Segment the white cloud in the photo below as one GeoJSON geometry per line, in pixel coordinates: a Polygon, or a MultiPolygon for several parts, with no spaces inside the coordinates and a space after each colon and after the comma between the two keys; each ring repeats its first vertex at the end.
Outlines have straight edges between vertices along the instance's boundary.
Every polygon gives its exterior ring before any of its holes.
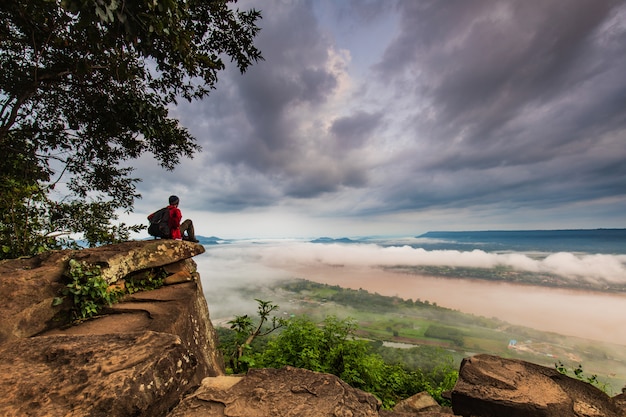
{"type": "Polygon", "coordinates": [[[626,255],[575,254],[571,253],[555,253],[542,258],[537,256],[520,253],[495,253],[478,250],[467,251],[447,250],[427,250],[410,246],[394,246],[384,247],[374,244],[343,244],[337,243],[321,244],[297,241],[271,240],[260,244],[236,244],[210,249],[210,253],[220,258],[250,260],[269,268],[289,268],[293,266],[338,265],[349,267],[370,267],[413,266],[442,266],[480,268],[491,268],[502,266],[525,271],[555,274],[568,278],[579,278],[590,281],[602,280],[610,282],[626,282],[626,255]]]}

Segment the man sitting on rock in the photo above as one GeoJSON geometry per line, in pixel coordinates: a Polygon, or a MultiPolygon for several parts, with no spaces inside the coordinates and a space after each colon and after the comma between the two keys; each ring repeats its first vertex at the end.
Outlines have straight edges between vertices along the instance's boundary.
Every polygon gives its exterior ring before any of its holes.
{"type": "Polygon", "coordinates": [[[180,201],[178,197],[174,195],[169,197],[169,204],[168,208],[170,213],[169,220],[171,239],[181,240],[180,239],[197,243],[200,242],[196,239],[192,220],[187,219],[181,223],[182,217],[182,213],[178,207],[180,201]]]}
{"type": "Polygon", "coordinates": [[[178,207],[179,203],[179,199],[176,195],[169,196],[169,204],[168,206],[153,213],[148,216],[150,223],[148,230],[149,234],[157,238],[161,238],[190,241],[196,243],[200,242],[196,238],[192,221],[188,219],[181,223],[182,217],[182,213],[178,207]]]}

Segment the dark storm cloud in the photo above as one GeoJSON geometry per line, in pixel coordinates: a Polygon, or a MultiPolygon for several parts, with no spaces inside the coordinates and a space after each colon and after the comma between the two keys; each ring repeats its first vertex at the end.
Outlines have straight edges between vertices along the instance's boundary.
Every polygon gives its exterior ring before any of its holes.
{"type": "Polygon", "coordinates": [[[381,123],[383,117],[382,113],[372,114],[362,111],[360,111],[352,115],[336,119],[330,128],[330,132],[335,140],[335,147],[339,153],[343,153],[360,147],[374,134],[381,123]]]}
{"type": "Polygon", "coordinates": [[[475,124],[478,132],[488,131],[491,126],[498,126],[529,100],[544,100],[580,81],[585,74],[578,73],[589,47],[589,39],[607,17],[612,9],[610,2],[581,1],[574,4],[566,1],[524,1],[507,2],[479,1],[461,2],[452,7],[447,2],[400,2],[401,33],[386,52],[380,67],[384,77],[391,77],[411,67],[417,67],[421,72],[420,92],[432,97],[440,117],[450,123],[475,124]]]}
{"type": "Polygon", "coordinates": [[[529,201],[539,204],[600,198],[605,192],[624,195],[624,131],[626,119],[626,77],[626,46],[624,25],[615,15],[619,11],[615,2],[517,1],[513,2],[472,1],[455,3],[453,7],[447,2],[399,2],[401,29],[376,68],[379,76],[395,87],[398,95],[412,94],[416,102],[429,102],[428,117],[420,113],[413,115],[416,141],[430,155],[417,164],[411,155],[401,155],[395,185],[384,192],[387,201],[399,201],[402,208],[499,202],[505,197],[522,205],[529,201]],[[402,183],[399,179],[411,171],[413,181],[402,183]]]}
{"type": "Polygon", "coordinates": [[[303,4],[298,7],[285,7],[280,10],[272,10],[262,22],[263,28],[259,38],[259,46],[267,60],[256,65],[238,83],[239,96],[252,132],[248,139],[247,147],[238,147],[229,149],[219,156],[221,160],[250,165],[260,171],[281,172],[291,159],[298,158],[301,147],[300,139],[293,134],[296,127],[289,118],[289,112],[294,106],[303,105],[317,106],[336,86],[336,79],[324,66],[328,58],[327,41],[320,32],[311,10],[303,4]]]}
{"type": "Polygon", "coordinates": [[[367,139],[368,132],[381,118],[380,114],[359,113],[334,122],[331,134],[318,121],[306,130],[301,127],[309,119],[296,116],[298,112],[310,112],[312,121],[317,117],[315,113],[338,88],[337,70],[330,64],[332,41],[320,28],[309,2],[290,2],[267,10],[261,23],[262,29],[258,38],[258,46],[263,52],[265,60],[256,64],[243,76],[232,71],[205,102],[179,106],[180,119],[202,143],[204,150],[192,166],[199,168],[207,175],[204,198],[217,210],[234,210],[277,203],[282,197],[311,198],[340,190],[344,187],[363,186],[366,182],[367,168],[358,161],[338,160],[337,154],[347,155],[367,139]],[[209,168],[216,171],[209,174],[209,168]]]}
{"type": "MultiPolygon", "coordinates": [[[[626,197],[626,4],[612,1],[523,0],[502,2],[482,0],[458,1],[272,1],[244,0],[237,4],[242,8],[255,7],[263,11],[262,29],[256,43],[266,57],[242,75],[229,68],[207,101],[179,105],[173,112],[203,146],[203,152],[165,177],[147,169],[142,190],[156,190],[164,184],[191,196],[184,200],[195,208],[227,212],[259,207],[306,205],[313,215],[365,216],[443,208],[487,208],[500,212],[574,204],[584,207],[594,202],[626,197]]],[[[620,218],[617,209],[597,206],[598,213],[620,218]]]]}

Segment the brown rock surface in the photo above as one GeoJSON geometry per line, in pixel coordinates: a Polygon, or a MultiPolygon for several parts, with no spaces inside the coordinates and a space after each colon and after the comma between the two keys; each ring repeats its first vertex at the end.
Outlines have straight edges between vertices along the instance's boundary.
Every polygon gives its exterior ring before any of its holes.
{"type": "Polygon", "coordinates": [[[205,252],[204,247],[199,244],[186,241],[180,241],[168,239],[154,239],[143,241],[133,241],[91,249],[76,251],[73,256],[77,261],[82,261],[101,266],[103,278],[110,284],[123,278],[133,272],[172,264],[180,260],[188,259],[205,252]]]}
{"type": "Polygon", "coordinates": [[[138,333],[110,335],[47,336],[14,340],[0,345],[0,416],[162,416],[190,387],[190,381],[195,377],[197,361],[176,335],[146,331],[138,333]]]}
{"type": "Polygon", "coordinates": [[[432,397],[428,392],[421,392],[412,396],[397,403],[393,409],[393,412],[386,414],[381,412],[381,416],[384,415],[390,417],[400,417],[411,416],[415,417],[422,416],[427,416],[431,417],[440,416],[448,416],[452,415],[452,410],[447,408],[441,407],[432,397]]]}
{"type": "Polygon", "coordinates": [[[182,339],[185,346],[197,359],[197,374],[191,381],[198,386],[205,376],[223,375],[224,371],[223,360],[218,350],[216,333],[210,321],[208,308],[202,290],[200,280],[173,285],[169,285],[152,291],[141,292],[125,297],[123,301],[105,309],[100,317],[84,322],[79,325],[61,329],[52,329],[42,335],[112,335],[148,331],[177,335],[182,339]]]}
{"type": "Polygon", "coordinates": [[[0,416],[162,416],[178,402],[183,395],[199,385],[204,377],[224,374],[223,361],[217,347],[217,337],[210,321],[208,309],[194,261],[188,258],[205,250],[202,246],[187,242],[165,241],[132,242],[79,251],[59,251],[28,259],[0,262],[0,288],[10,301],[0,306],[3,317],[0,334],[0,416]],[[63,275],[69,259],[101,265],[104,271],[119,271],[109,275],[123,280],[122,271],[132,274],[144,269],[163,266],[170,275],[164,282],[172,284],[156,290],[136,293],[102,312],[100,316],[72,327],[63,327],[53,319],[69,305],[52,306],[52,300],[59,295],[64,285],[63,275]],[[128,260],[123,257],[126,250],[129,255],[128,260]],[[147,258],[141,261],[140,252],[147,258]]]}
{"type": "Polygon", "coordinates": [[[257,417],[340,417],[344,416],[359,417],[378,417],[379,402],[372,395],[351,387],[335,376],[291,367],[278,369],[251,369],[246,376],[230,380],[222,378],[207,378],[195,393],[182,401],[167,417],[213,417],[234,416],[257,417]]]}
{"type": "Polygon", "coordinates": [[[0,306],[0,343],[17,338],[32,336],[48,328],[56,325],[53,321],[54,316],[62,309],[61,305],[53,309],[52,304],[53,299],[58,296],[64,286],[61,280],[68,260],[69,251],[50,252],[29,259],[7,260],[0,262],[0,293],[4,299],[0,306]]]}
{"type": "Polygon", "coordinates": [[[600,390],[589,384],[560,374],[557,370],[519,360],[507,359],[489,355],[479,355],[465,359],[462,363],[458,380],[452,392],[453,413],[464,416],[485,417],[621,417],[626,415],[616,402],[600,390]]]}
{"type": "Polygon", "coordinates": [[[202,245],[185,241],[165,240],[150,240],[146,241],[134,241],[94,248],[79,250],[51,251],[28,259],[6,260],[0,262],[0,292],[5,300],[0,305],[0,314],[4,319],[0,323],[0,343],[12,339],[32,336],[66,323],[58,319],[60,314],[69,307],[67,303],[52,307],[54,298],[59,296],[64,286],[63,277],[70,259],[101,266],[103,276],[110,284],[133,272],[171,264],[190,258],[206,251],[202,245]]]}

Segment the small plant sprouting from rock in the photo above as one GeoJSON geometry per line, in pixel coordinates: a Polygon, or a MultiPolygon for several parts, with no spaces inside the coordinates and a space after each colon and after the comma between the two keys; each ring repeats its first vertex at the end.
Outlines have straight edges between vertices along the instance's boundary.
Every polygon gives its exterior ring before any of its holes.
{"type": "MultiPolygon", "coordinates": [[[[580,363],[577,368],[576,368],[571,371],[576,379],[594,385],[605,393],[609,394],[608,392],[609,388],[607,384],[600,382],[595,374],[589,376],[584,374],[584,371],[580,363]]],[[[558,372],[564,375],[570,376],[570,372],[564,364],[560,361],[557,363],[555,363],[555,367],[558,372]]]]}
{"type": "Polygon", "coordinates": [[[128,294],[132,294],[141,291],[147,291],[157,289],[163,286],[164,279],[167,277],[166,271],[161,268],[157,268],[141,272],[140,274],[136,274],[126,279],[125,287],[128,294]]]}
{"type": "Polygon", "coordinates": [[[100,266],[96,265],[91,266],[72,259],[69,262],[68,275],[70,281],[66,286],[63,292],[63,296],[71,296],[73,302],[72,321],[80,321],[97,315],[103,306],[107,305],[109,306],[118,301],[123,294],[122,290],[110,287],[101,274],[101,270],[100,266]]]}

